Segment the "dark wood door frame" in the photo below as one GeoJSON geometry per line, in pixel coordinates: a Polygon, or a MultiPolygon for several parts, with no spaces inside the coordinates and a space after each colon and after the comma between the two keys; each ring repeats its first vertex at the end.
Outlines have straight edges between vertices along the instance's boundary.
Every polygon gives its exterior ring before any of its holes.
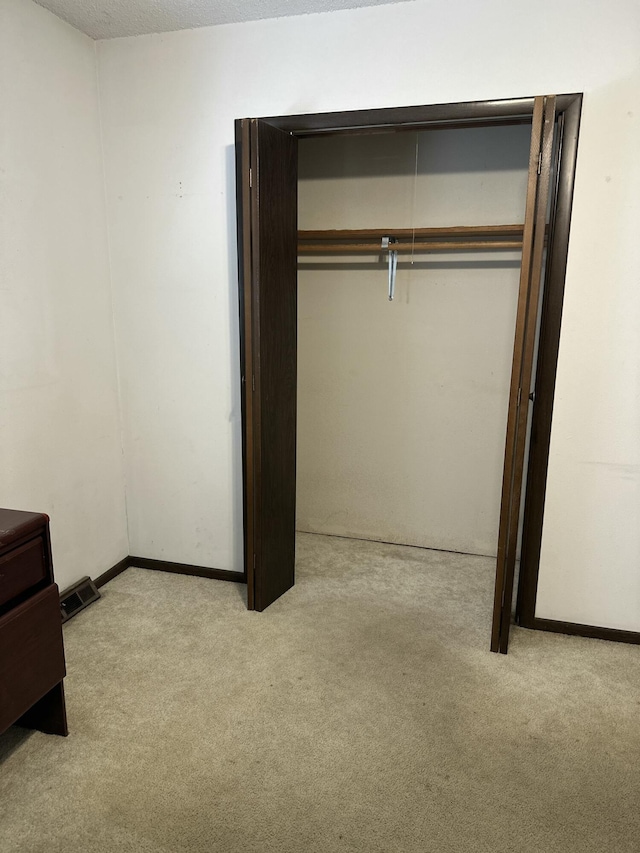
{"type": "MultiPolygon", "coordinates": [[[[570,217],[577,156],[577,145],[582,99],[582,94],[556,95],[555,104],[558,140],[553,167],[555,177],[550,208],[550,221],[543,291],[530,446],[527,464],[517,619],[522,626],[554,628],[536,624],[535,607],[550,438],[569,234],[570,217]]],[[[265,117],[259,121],[297,137],[333,134],[395,132],[435,129],[468,128],[493,125],[531,124],[536,98],[527,98],[328,113],[265,117]]],[[[247,388],[247,359],[254,358],[247,319],[247,300],[251,298],[251,284],[247,264],[251,249],[249,202],[247,183],[242,179],[243,141],[246,145],[247,120],[237,120],[236,125],[238,185],[238,237],[239,241],[241,357],[243,406],[243,436],[245,555],[245,577],[251,588],[255,584],[251,538],[255,519],[246,498],[253,474],[250,463],[252,434],[251,402],[247,388]]],[[[249,606],[253,607],[254,590],[249,588],[249,606]]]]}

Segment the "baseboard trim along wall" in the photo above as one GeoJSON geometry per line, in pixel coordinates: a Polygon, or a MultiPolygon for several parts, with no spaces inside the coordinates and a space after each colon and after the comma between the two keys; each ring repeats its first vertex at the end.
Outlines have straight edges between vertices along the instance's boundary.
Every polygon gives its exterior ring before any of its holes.
{"type": "Polygon", "coordinates": [[[98,589],[132,566],[147,569],[214,579],[239,583],[246,583],[245,573],[232,571],[159,560],[129,555],[93,580],[98,589]]]}
{"type": "Polygon", "coordinates": [[[100,588],[114,578],[126,570],[131,564],[129,555],[121,560],[116,564],[93,580],[97,588],[100,588]]]}
{"type": "Polygon", "coordinates": [[[129,556],[130,566],[147,569],[227,581],[242,583],[246,582],[244,574],[245,573],[219,569],[202,567],[194,565],[159,560],[134,556],[129,556]]]}
{"type": "Polygon", "coordinates": [[[610,628],[539,618],[535,618],[522,626],[530,629],[590,638],[633,644],[640,644],[640,632],[636,632],[610,628]]]}

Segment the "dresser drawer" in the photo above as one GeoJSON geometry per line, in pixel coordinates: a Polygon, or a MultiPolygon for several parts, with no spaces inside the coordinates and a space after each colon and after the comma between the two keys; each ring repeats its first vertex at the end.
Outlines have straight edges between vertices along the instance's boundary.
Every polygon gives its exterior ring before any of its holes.
{"type": "Polygon", "coordinates": [[[0,732],[12,724],[36,702],[64,678],[65,669],[58,587],[52,584],[0,618],[0,732]]]}
{"type": "Polygon", "coordinates": [[[35,586],[47,577],[47,570],[45,554],[45,543],[43,537],[38,537],[0,556],[0,607],[15,597],[35,586]]]}

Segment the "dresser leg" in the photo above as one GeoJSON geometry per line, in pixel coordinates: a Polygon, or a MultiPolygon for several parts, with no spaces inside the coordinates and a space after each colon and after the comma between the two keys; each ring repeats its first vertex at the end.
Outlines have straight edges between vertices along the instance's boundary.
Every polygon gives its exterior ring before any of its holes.
{"type": "Polygon", "coordinates": [[[63,682],[61,681],[29,709],[16,723],[17,725],[38,730],[48,734],[55,734],[67,737],[68,732],[63,682]]]}

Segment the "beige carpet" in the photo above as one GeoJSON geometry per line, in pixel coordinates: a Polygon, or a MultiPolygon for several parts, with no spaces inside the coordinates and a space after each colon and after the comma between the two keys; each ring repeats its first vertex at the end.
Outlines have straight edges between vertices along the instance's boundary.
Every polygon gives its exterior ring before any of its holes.
{"type": "Polygon", "coordinates": [[[69,623],[65,631],[69,675],[66,682],[71,735],[67,740],[13,729],[0,738],[0,850],[4,853],[107,853],[121,851],[253,853],[357,851],[397,853],[485,853],[638,853],[640,844],[640,648],[515,629],[508,657],[488,653],[493,565],[488,559],[302,534],[297,587],[263,614],[246,612],[243,587],[131,568],[103,589],[104,598],[69,623]]]}

